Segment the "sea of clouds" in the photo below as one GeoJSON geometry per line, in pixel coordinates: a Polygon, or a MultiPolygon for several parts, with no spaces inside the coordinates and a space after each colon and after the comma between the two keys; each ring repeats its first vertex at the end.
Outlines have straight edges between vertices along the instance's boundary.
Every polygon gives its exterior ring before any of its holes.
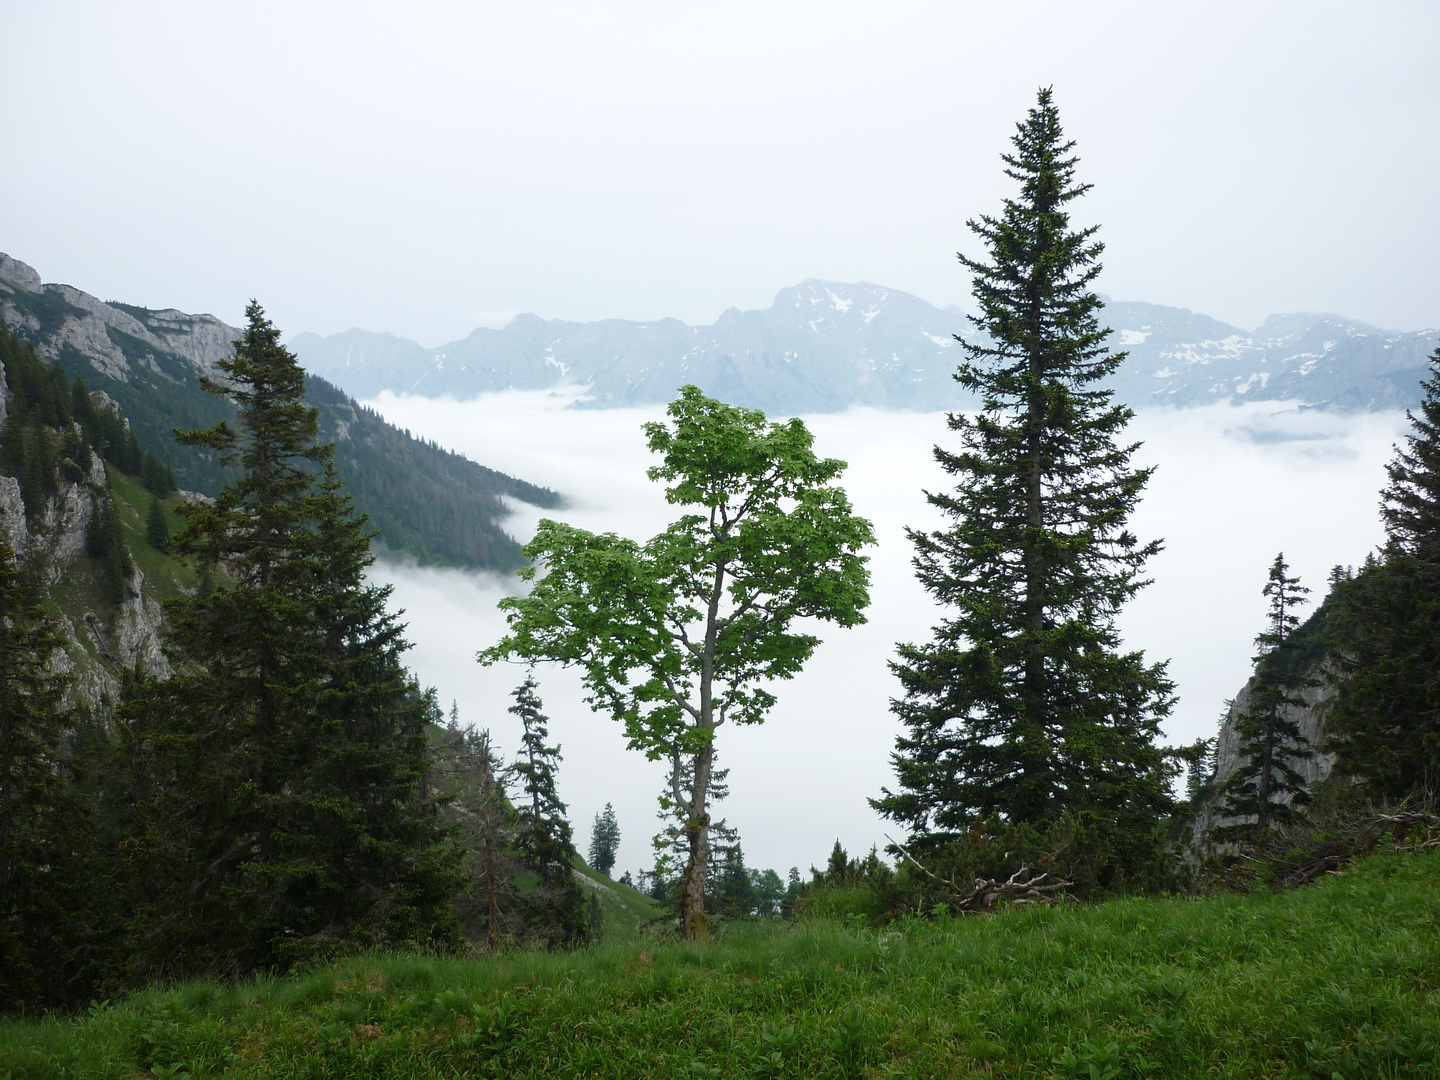
{"type": "MultiPolygon", "coordinates": [[[[1214,734],[1225,701],[1243,685],[1266,606],[1260,592],[1271,560],[1281,550],[1319,602],[1331,566],[1359,563],[1383,538],[1376,505],[1387,458],[1406,424],[1400,414],[1337,415],[1270,401],[1183,410],[1143,410],[1130,425],[1138,464],[1159,466],[1131,523],[1141,539],[1164,538],[1165,550],[1148,565],[1152,581],[1119,620],[1128,646],[1168,661],[1180,700],[1164,729],[1175,744],[1214,734]]],[[[940,613],[913,577],[904,527],[930,528],[942,523],[922,494],[948,485],[930,450],[949,438],[943,415],[856,410],[805,417],[821,454],[849,462],[843,482],[855,506],[876,528],[869,621],[854,630],[821,629],[824,643],[800,677],[778,687],[779,704],[763,727],[720,729],[716,743],[733,792],[719,809],[739,829],[749,865],[779,869],[822,865],[837,837],[854,854],[900,834],[865,802],[893,781],[889,758],[899,727],[886,707],[897,685],[887,666],[897,641],[924,640],[940,613]]],[[[663,409],[592,410],[569,408],[576,392],[505,392],[463,402],[386,394],[368,403],[392,422],[494,468],[555,489],[568,498],[563,510],[546,512],[516,502],[506,527],[523,542],[546,513],[589,529],[646,539],[674,516],[659,485],[647,480],[642,422],[663,418],[663,409]]],[[[446,712],[455,701],[462,724],[489,728],[503,749],[514,752],[520,728],[506,710],[525,669],[514,664],[481,669],[473,657],[505,631],[496,602],[519,587],[514,579],[382,561],[373,575],[394,586],[394,602],[406,610],[411,664],[424,685],[434,686],[446,712]]],[[[590,711],[575,673],[544,666],[537,672],[553,738],[563,747],[560,787],[583,852],[595,813],[613,802],[623,832],[616,873],[648,866],[663,767],[626,748],[617,724],[590,711]]]]}

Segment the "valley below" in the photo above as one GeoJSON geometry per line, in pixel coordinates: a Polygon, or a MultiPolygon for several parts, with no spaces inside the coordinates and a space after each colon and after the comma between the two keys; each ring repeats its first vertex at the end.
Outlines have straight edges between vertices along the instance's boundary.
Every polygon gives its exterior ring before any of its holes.
{"type": "MultiPolygon", "coordinates": [[[[1265,567],[1281,549],[1318,604],[1333,565],[1358,565],[1383,537],[1376,501],[1388,456],[1404,425],[1403,412],[1337,413],[1267,401],[1140,411],[1128,430],[1140,463],[1157,467],[1132,523],[1141,538],[1163,537],[1166,549],[1148,565],[1152,583],[1121,614],[1127,645],[1169,662],[1180,700],[1165,727],[1166,741],[1176,745],[1215,735],[1224,707],[1251,674],[1252,638],[1263,626],[1265,567]]],[[[899,686],[887,670],[897,642],[923,639],[939,613],[914,578],[905,527],[938,527],[922,489],[944,490],[945,478],[931,458],[932,445],[946,442],[945,414],[856,409],[804,417],[820,453],[850,463],[842,481],[859,512],[874,521],[880,545],[872,554],[872,603],[866,624],[851,630],[816,627],[825,644],[797,679],[774,688],[780,701],[771,720],[759,728],[725,728],[716,742],[733,793],[718,809],[739,830],[750,866],[805,869],[839,839],[851,853],[886,845],[885,826],[863,800],[894,782],[889,758],[899,727],[887,705],[899,686]]],[[[491,466],[553,489],[566,500],[557,512],[512,501],[505,529],[524,542],[542,515],[642,540],[658,532],[673,513],[644,472],[650,462],[639,426],[663,416],[663,407],[600,410],[570,407],[581,391],[509,391],[465,400],[383,394],[365,403],[391,422],[491,466]]],[[[435,685],[443,708],[457,701],[461,721],[490,729],[502,747],[515,746],[519,728],[504,707],[525,669],[509,665],[481,669],[473,655],[499,638],[505,625],[495,603],[520,585],[513,577],[390,561],[376,565],[374,575],[393,584],[414,647],[408,657],[423,685],[435,685]]],[[[612,802],[623,826],[617,871],[645,867],[664,767],[628,750],[618,725],[590,711],[575,673],[541,666],[540,692],[565,758],[558,780],[574,821],[584,821],[612,802]]]]}

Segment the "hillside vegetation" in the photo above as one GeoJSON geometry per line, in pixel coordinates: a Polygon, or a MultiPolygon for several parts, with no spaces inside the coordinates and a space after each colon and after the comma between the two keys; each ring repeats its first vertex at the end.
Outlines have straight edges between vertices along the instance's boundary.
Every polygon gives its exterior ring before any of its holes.
{"type": "Polygon", "coordinates": [[[465,960],[391,954],[357,956],[292,977],[156,989],[71,1019],[8,1022],[0,1027],[0,1075],[35,1077],[441,1077],[879,1077],[1038,1076],[1111,1078],[1164,1076],[1344,1078],[1434,1076],[1440,1040],[1439,855],[1394,853],[1370,859],[1307,890],[1200,899],[1130,900],[1014,911],[987,918],[904,919],[883,932],[821,920],[737,924],[707,948],[685,945],[667,935],[567,952],[523,951],[465,960]]]}
{"type": "MultiPolygon", "coordinates": [[[[0,285],[6,299],[0,358],[28,345],[72,379],[83,379],[89,390],[103,391],[120,406],[138,443],[168,462],[180,487],[214,497],[233,476],[221,467],[213,452],[176,444],[172,431],[205,428],[236,417],[233,401],[202,392],[200,376],[218,374],[212,364],[230,351],[230,342],[239,332],[210,317],[101,301],[69,286],[39,285],[37,277],[28,288],[12,275],[10,286],[0,285]]],[[[556,508],[559,494],[493,470],[394,427],[320,377],[309,378],[305,400],[320,409],[321,439],[336,443],[336,463],[358,507],[380,531],[383,547],[427,563],[506,571],[521,565],[519,546],[499,525],[508,513],[502,498],[515,498],[543,508],[556,508]]]]}

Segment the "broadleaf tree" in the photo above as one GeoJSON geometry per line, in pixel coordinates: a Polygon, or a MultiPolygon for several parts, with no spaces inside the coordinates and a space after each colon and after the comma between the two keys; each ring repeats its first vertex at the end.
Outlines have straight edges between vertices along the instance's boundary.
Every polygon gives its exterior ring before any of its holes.
{"type": "Polygon", "coordinates": [[[821,620],[847,627],[860,623],[869,600],[865,548],[875,542],[870,524],[855,514],[838,480],[845,463],[815,455],[812,435],[799,419],[769,423],[761,412],[725,404],[688,385],[668,408],[669,421],[645,424],[647,444],[662,460],[647,475],[666,484],[666,501],[686,511],[665,530],[645,543],[543,519],[525,553],[534,565],[519,572],[533,584],[529,595],[502,600],[510,628],[503,640],[479,655],[484,663],[510,658],[555,661],[580,668],[590,704],[622,723],[630,745],[655,760],[682,757],[690,763],[688,788],[682,786],[685,770],[671,768],[674,798],[687,809],[684,830],[689,849],[681,907],[686,937],[707,937],[704,894],[710,856],[708,791],[716,730],[726,725],[763,722],[776,700],[768,686],[798,673],[820,643],[816,635],[796,629],[796,620],[821,620]]]}
{"type": "Polygon", "coordinates": [[[1142,567],[1161,545],[1139,540],[1126,524],[1152,472],[1130,464],[1137,445],[1120,441],[1131,414],[1103,384],[1125,355],[1109,351],[1093,284],[1101,268],[1096,228],[1071,226],[1071,204],[1090,188],[1075,179],[1074,143],[1065,139],[1050,89],[1043,89],[1003,157],[1006,175],[1020,185],[998,215],[968,222],[989,258],[958,257],[973,279],[976,338],[955,337],[965,355],[954,378],[979,397],[979,411],[947,417],[959,448],[935,447],[934,458],[957,483],[953,491],[926,492],[927,501],[950,520],[945,529],[910,531],[917,577],[947,612],[928,642],[901,645],[893,667],[904,693],[892,706],[906,728],[893,755],[899,787],[872,802],[883,814],[910,828],[914,850],[940,851],[985,818],[1045,828],[1064,817],[1082,815],[1131,854],[1119,862],[1149,861],[1158,820],[1170,811],[1170,768],[1154,742],[1174,697],[1164,667],[1122,647],[1114,617],[1145,583],[1142,567]]]}

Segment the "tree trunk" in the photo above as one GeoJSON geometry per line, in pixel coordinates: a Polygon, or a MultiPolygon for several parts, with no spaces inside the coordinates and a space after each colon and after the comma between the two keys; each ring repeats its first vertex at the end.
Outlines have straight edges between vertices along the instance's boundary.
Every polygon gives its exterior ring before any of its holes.
{"type": "Polygon", "coordinates": [[[708,939],[708,923],[704,909],[704,897],[710,853],[709,846],[709,817],[706,803],[713,758],[713,745],[707,747],[695,756],[694,778],[686,828],[689,845],[689,855],[681,899],[684,935],[687,940],[704,941],[708,939]]]}
{"type": "MultiPolygon", "coordinates": [[[[1047,783],[1044,777],[1048,755],[1045,743],[1045,660],[1043,644],[1045,587],[1039,537],[1044,524],[1042,492],[1042,430],[1044,422],[1043,360],[1033,343],[1028,360],[1029,373],[1033,381],[1027,392],[1026,483],[1026,523],[1029,533],[1021,546],[1025,580],[1024,617],[1028,638],[1025,649],[1022,762],[1026,790],[1023,796],[1031,816],[1044,818],[1048,808],[1047,783]]],[[[1031,314],[1032,334],[1038,339],[1040,318],[1037,304],[1031,314]]]]}
{"type": "Polygon", "coordinates": [[[496,870],[494,856],[494,839],[487,830],[485,838],[485,869],[487,892],[487,920],[489,948],[492,954],[498,952],[499,938],[498,928],[499,917],[497,891],[495,882],[496,870]]]}

